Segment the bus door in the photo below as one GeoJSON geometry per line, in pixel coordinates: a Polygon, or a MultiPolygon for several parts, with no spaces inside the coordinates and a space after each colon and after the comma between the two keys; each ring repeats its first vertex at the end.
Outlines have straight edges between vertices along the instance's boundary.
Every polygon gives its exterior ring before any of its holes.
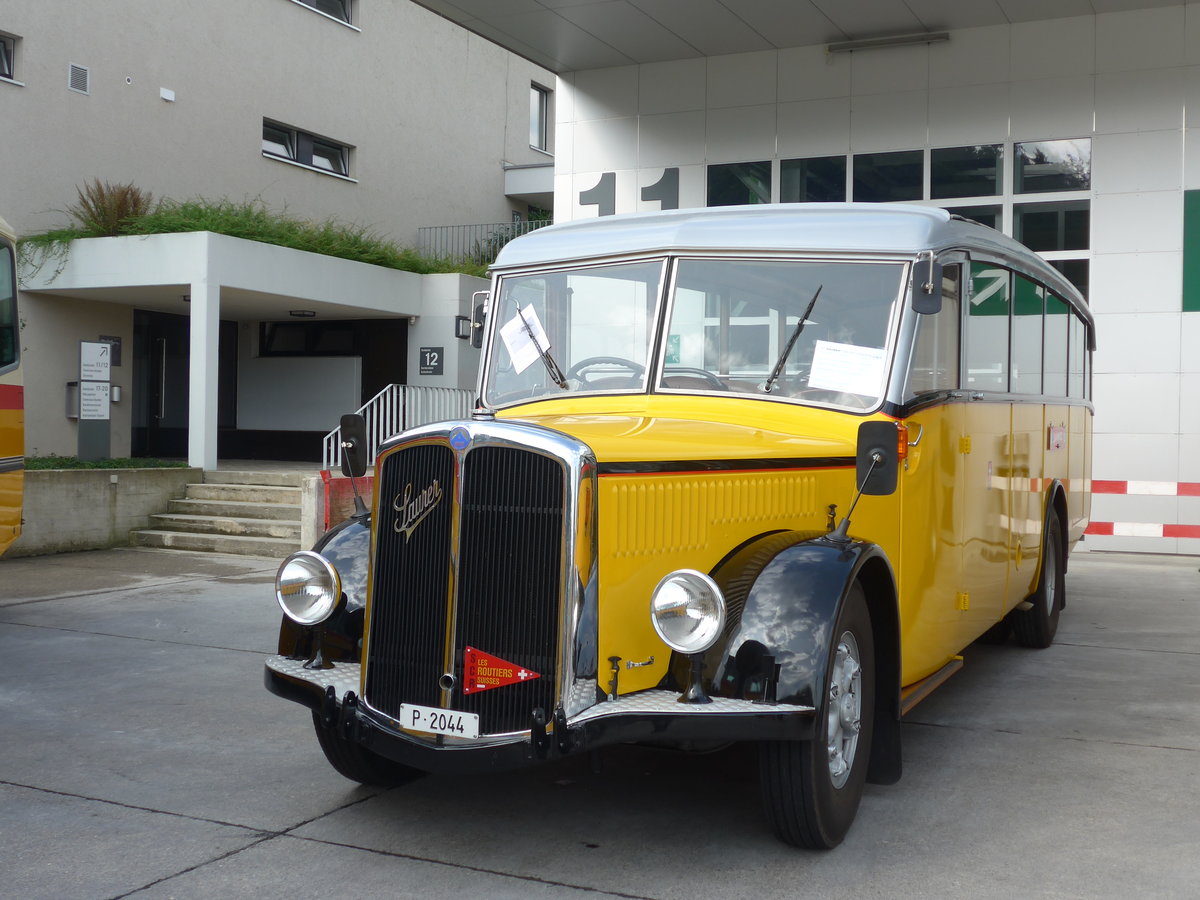
{"type": "Polygon", "coordinates": [[[1009,391],[1009,362],[1011,287],[1009,270],[989,263],[972,262],[963,336],[963,389],[966,399],[959,454],[962,518],[962,573],[959,603],[966,626],[977,635],[1003,617],[1008,596],[1013,514],[1013,405],[1009,391]]]}
{"type": "Polygon", "coordinates": [[[1043,326],[1046,291],[1043,287],[1019,275],[1015,275],[1013,282],[1012,353],[1011,390],[1014,396],[1012,419],[1012,571],[1005,610],[1010,609],[1034,591],[1037,579],[1048,483],[1044,478],[1048,428],[1043,393],[1043,326]]]}

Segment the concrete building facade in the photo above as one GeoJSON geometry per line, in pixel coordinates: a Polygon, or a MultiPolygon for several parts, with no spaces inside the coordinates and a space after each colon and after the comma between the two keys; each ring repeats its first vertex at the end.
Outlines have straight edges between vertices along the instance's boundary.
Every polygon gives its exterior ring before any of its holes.
{"type": "Polygon", "coordinates": [[[518,9],[431,0],[425,4],[555,70],[558,75],[555,188],[556,219],[735,202],[802,202],[806,200],[890,200],[944,206],[996,226],[1037,249],[1085,290],[1097,319],[1099,347],[1094,362],[1095,435],[1093,524],[1086,544],[1093,548],[1200,554],[1200,111],[1200,4],[1130,0],[1099,3],[1072,0],[848,3],[807,0],[791,4],[706,0],[683,4],[637,0],[576,4],[531,0],[518,9]],[[856,49],[847,42],[880,38],[856,49]]]}
{"type": "MultiPolygon", "coordinates": [[[[115,0],[101,4],[53,0],[12,0],[0,7],[0,114],[7,139],[0,146],[3,214],[22,235],[65,226],[79,186],[92,180],[133,184],[157,198],[245,201],[304,220],[337,220],[414,247],[421,227],[513,222],[552,202],[549,145],[531,146],[532,136],[553,107],[553,76],[543,68],[407,0],[261,0],[236,7],[172,0],[115,0]]],[[[422,277],[213,235],[172,238],[112,238],[76,242],[66,256],[24,270],[21,304],[28,454],[75,454],[78,422],[65,413],[67,383],[79,379],[79,341],[112,340],[116,362],[110,373],[123,398],[111,405],[111,455],[187,455],[194,465],[211,466],[221,456],[313,459],[314,438],[388,382],[470,388],[477,356],[453,329],[481,281],[455,276],[422,277]],[[421,366],[421,348],[441,348],[441,366],[421,366]]]]}

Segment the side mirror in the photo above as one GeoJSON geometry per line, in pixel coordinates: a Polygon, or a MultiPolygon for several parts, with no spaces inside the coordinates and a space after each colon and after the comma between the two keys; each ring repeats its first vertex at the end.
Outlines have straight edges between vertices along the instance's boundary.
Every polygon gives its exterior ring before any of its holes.
{"type": "Polygon", "coordinates": [[[856,459],[856,481],[863,495],[885,496],[894,493],[897,487],[899,464],[899,443],[902,433],[892,421],[872,421],[860,424],[858,433],[856,459]]]}
{"type": "Polygon", "coordinates": [[[342,415],[340,422],[341,442],[341,471],[346,477],[355,478],[364,476],[367,466],[367,431],[364,417],[359,414],[342,415]]]}
{"type": "Polygon", "coordinates": [[[480,291],[473,294],[472,300],[482,300],[474,306],[472,315],[470,345],[477,350],[482,347],[485,327],[489,292],[480,291]]]}
{"type": "Polygon", "coordinates": [[[932,251],[923,251],[913,266],[911,304],[914,312],[924,315],[934,315],[942,309],[942,265],[936,262],[932,251]]]}

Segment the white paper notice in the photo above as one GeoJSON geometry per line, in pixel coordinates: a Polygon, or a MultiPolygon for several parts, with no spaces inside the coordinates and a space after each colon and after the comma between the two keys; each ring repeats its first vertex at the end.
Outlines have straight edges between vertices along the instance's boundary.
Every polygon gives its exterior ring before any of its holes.
{"type": "Polygon", "coordinates": [[[815,345],[813,361],[808,380],[809,387],[842,392],[878,396],[884,371],[884,350],[847,344],[818,340],[815,345]]]}
{"type": "Polygon", "coordinates": [[[550,350],[549,339],[533,307],[527,306],[501,327],[500,334],[509,353],[516,373],[520,374],[541,357],[542,352],[550,350]],[[529,333],[533,334],[532,340],[529,333]]]}

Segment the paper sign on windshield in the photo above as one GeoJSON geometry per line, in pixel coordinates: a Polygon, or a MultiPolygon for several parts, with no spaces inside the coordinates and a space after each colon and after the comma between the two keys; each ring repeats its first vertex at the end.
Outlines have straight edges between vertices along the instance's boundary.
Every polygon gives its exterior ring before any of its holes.
{"type": "Polygon", "coordinates": [[[874,396],[878,394],[884,371],[885,358],[883,349],[817,340],[815,344],[814,355],[807,386],[821,389],[874,396]]]}
{"type": "Polygon", "coordinates": [[[515,372],[520,374],[541,357],[542,352],[550,351],[550,343],[535,310],[531,305],[518,310],[518,314],[501,327],[500,334],[512,360],[515,372]],[[534,336],[531,340],[530,333],[534,336]]]}

